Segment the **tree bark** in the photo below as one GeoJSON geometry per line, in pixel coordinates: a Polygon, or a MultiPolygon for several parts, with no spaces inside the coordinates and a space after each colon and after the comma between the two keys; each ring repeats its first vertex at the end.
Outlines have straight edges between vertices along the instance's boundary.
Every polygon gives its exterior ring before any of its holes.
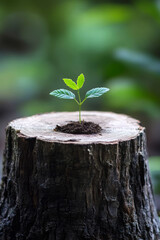
{"type": "Polygon", "coordinates": [[[78,113],[52,113],[34,116],[15,120],[10,123],[6,130],[6,144],[4,153],[3,174],[1,190],[0,213],[0,239],[3,240],[159,240],[159,227],[158,218],[154,202],[147,158],[145,130],[138,121],[125,115],[103,112],[82,112],[82,117],[86,121],[92,121],[99,124],[102,128],[102,132],[98,134],[88,135],[67,134],[53,131],[57,124],[64,124],[78,119],[78,113]]]}

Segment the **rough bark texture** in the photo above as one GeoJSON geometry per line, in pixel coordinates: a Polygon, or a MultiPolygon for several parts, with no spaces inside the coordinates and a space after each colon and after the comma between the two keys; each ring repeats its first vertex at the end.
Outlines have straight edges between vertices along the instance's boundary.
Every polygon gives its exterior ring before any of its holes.
{"type": "Polygon", "coordinates": [[[35,116],[28,118],[15,120],[8,125],[6,132],[6,143],[4,155],[4,165],[1,191],[0,214],[0,240],[100,240],[159,240],[159,228],[158,219],[154,203],[146,153],[146,144],[145,131],[143,127],[139,126],[138,121],[127,116],[110,113],[101,113],[95,112],[90,113],[84,112],[83,115],[86,121],[92,119],[94,122],[99,123],[103,130],[101,134],[85,136],[53,132],[53,129],[58,121],[65,123],[67,119],[76,120],[77,113],[65,113],[66,119],[62,113],[54,113],[35,116]]]}

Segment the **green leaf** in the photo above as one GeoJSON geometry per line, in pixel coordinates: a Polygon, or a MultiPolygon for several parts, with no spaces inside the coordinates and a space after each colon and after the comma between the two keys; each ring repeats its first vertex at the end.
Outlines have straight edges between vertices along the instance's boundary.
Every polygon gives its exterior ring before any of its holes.
{"type": "Polygon", "coordinates": [[[67,79],[63,78],[63,80],[67,86],[74,90],[78,90],[78,87],[74,81],[70,79],[67,79]]]}
{"type": "Polygon", "coordinates": [[[70,91],[69,91],[65,89],[58,89],[53,91],[49,94],[51,95],[59,98],[68,99],[74,99],[75,98],[75,94],[70,91]]]}
{"type": "Polygon", "coordinates": [[[98,97],[105,93],[106,92],[110,90],[107,88],[101,87],[99,88],[94,88],[88,91],[87,92],[85,98],[91,98],[98,97]]]}
{"type": "Polygon", "coordinates": [[[82,87],[84,83],[85,79],[83,74],[80,74],[77,79],[77,83],[78,89],[82,88],[82,87]]]}

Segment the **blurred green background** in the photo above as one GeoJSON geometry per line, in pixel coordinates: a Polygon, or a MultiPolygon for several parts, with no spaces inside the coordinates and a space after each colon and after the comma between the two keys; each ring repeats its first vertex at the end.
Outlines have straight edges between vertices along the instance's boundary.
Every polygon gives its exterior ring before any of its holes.
{"type": "Polygon", "coordinates": [[[105,1],[101,0],[97,1],[93,0],[55,1],[46,0],[46,1],[0,0],[0,141],[1,160],[5,136],[4,129],[8,122],[16,117],[23,116],[52,111],[77,111],[77,107],[74,101],[67,100],[63,101],[49,96],[49,92],[58,88],[65,88],[62,79],[63,77],[75,79],[82,71],[87,79],[82,95],[91,88],[100,86],[109,87],[111,91],[98,100],[94,99],[85,103],[82,109],[89,110],[114,111],[128,114],[141,120],[142,124],[147,127],[148,148],[150,159],[150,166],[156,197],[157,208],[160,210],[160,109],[160,0],[150,1],[138,1],[125,0],[105,1]]]}

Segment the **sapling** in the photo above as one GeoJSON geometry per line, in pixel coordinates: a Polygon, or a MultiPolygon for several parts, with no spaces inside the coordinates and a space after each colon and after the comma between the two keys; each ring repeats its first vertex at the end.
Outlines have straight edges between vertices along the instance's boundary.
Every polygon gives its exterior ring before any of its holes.
{"type": "Polygon", "coordinates": [[[85,98],[82,100],[81,101],[80,91],[79,91],[82,87],[85,81],[85,78],[83,74],[80,74],[77,79],[77,80],[76,84],[72,79],[63,78],[63,80],[68,87],[76,91],[77,91],[78,101],[76,98],[75,94],[68,90],[64,89],[58,89],[51,92],[50,95],[60,98],[67,99],[71,99],[75,100],[75,101],[79,106],[79,121],[81,124],[81,108],[82,104],[87,100],[85,99],[91,98],[98,97],[105,93],[106,92],[110,90],[107,88],[102,87],[94,88],[86,92],[85,98]]]}

